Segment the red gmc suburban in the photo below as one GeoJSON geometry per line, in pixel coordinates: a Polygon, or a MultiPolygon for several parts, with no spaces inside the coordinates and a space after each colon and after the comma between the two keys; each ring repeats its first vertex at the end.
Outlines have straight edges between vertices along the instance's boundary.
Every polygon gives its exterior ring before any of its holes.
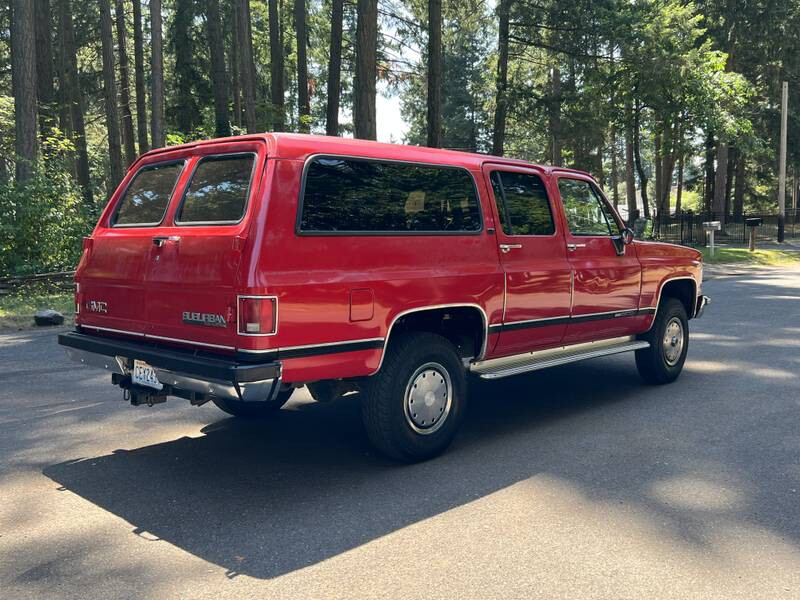
{"type": "Polygon", "coordinates": [[[589,174],[498,157],[319,136],[265,133],[152,150],[137,160],[109,202],[85,247],[76,274],[76,329],[58,338],[73,359],[112,371],[112,381],[134,405],[159,403],[174,395],[198,405],[210,401],[237,417],[260,417],[280,408],[304,384],[317,401],[359,391],[365,428],[372,443],[387,456],[406,461],[424,460],[442,451],[453,438],[465,412],[468,375],[491,380],[590,358],[633,350],[640,375],[650,383],[669,383],[680,374],[688,351],[689,320],[700,316],[709,299],[701,294],[702,254],[690,248],[635,240],[589,174]]]}

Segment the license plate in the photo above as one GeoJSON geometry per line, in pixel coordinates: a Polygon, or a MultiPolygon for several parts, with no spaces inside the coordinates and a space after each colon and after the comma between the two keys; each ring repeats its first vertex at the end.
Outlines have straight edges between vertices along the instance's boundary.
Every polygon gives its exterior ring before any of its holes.
{"type": "Polygon", "coordinates": [[[132,373],[132,380],[134,384],[136,384],[153,388],[160,391],[164,386],[157,379],[154,369],[144,361],[134,360],[134,367],[132,373]]]}

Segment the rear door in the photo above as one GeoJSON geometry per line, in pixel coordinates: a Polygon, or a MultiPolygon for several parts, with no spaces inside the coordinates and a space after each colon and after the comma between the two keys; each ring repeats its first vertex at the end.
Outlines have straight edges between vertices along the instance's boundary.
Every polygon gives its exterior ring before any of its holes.
{"type": "Polygon", "coordinates": [[[496,222],[500,224],[497,233],[500,260],[505,273],[505,299],[503,321],[495,352],[499,355],[508,355],[557,345],[563,337],[569,316],[571,272],[555,208],[545,185],[545,175],[535,169],[485,164],[484,171],[492,191],[496,222]]]}
{"type": "Polygon", "coordinates": [[[593,182],[587,178],[571,175],[558,177],[558,188],[566,220],[566,243],[567,255],[574,274],[571,318],[563,343],[577,343],[630,334],[638,329],[641,322],[637,315],[641,285],[641,267],[633,245],[625,246],[614,240],[620,236],[621,224],[593,182]]]}
{"type": "Polygon", "coordinates": [[[147,297],[145,283],[151,255],[153,237],[159,235],[161,226],[165,220],[170,201],[187,161],[181,158],[152,162],[141,167],[134,173],[127,176],[90,239],[85,244],[84,253],[76,274],[78,286],[78,321],[81,326],[97,330],[141,336],[145,334],[148,328],[145,311],[147,297]]]}
{"type": "Polygon", "coordinates": [[[173,200],[165,223],[151,239],[146,275],[148,336],[167,341],[224,349],[234,349],[237,344],[236,306],[241,256],[246,243],[249,215],[259,196],[262,168],[266,158],[264,144],[244,141],[240,144],[226,144],[224,153],[212,146],[200,146],[187,165],[188,174],[173,200]]]}

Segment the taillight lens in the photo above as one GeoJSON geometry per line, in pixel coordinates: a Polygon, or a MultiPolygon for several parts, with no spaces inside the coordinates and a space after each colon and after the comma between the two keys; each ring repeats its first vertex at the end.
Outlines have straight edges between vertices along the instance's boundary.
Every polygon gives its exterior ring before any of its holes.
{"type": "Polygon", "coordinates": [[[277,299],[273,297],[239,297],[238,312],[238,333],[248,335],[266,335],[276,333],[277,323],[277,299]]]}

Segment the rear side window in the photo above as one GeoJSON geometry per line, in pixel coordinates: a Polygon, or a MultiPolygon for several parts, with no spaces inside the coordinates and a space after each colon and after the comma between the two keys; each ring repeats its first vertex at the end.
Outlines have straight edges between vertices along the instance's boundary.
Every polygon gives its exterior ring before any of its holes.
{"type": "Polygon", "coordinates": [[[176,217],[176,222],[184,224],[191,223],[236,223],[243,217],[245,210],[251,182],[254,160],[254,155],[250,154],[209,157],[202,159],[196,167],[186,192],[185,197],[176,217]]]}
{"type": "Polygon", "coordinates": [[[476,232],[481,229],[481,213],[473,179],[469,172],[460,168],[344,158],[316,158],[308,165],[305,178],[299,229],[303,232],[336,233],[455,233],[476,232]]]}
{"type": "Polygon", "coordinates": [[[132,180],[119,204],[116,212],[112,220],[112,225],[120,226],[149,225],[158,225],[162,220],[183,166],[182,161],[142,167],[132,180]]]}
{"type": "Polygon", "coordinates": [[[539,175],[505,171],[492,171],[491,180],[503,231],[506,235],[552,235],[555,231],[553,217],[548,198],[543,182],[539,175]]]}

